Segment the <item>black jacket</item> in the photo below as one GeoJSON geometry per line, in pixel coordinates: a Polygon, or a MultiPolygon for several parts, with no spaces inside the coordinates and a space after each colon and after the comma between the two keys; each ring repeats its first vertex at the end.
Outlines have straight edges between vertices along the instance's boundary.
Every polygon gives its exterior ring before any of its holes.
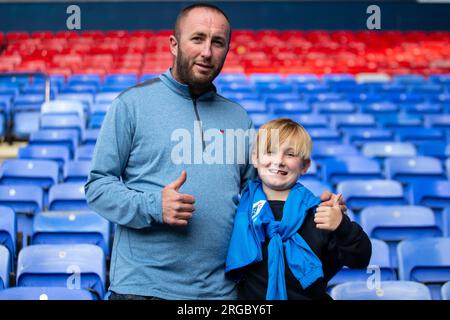
{"type": "MultiPolygon", "coordinates": [[[[320,278],[305,290],[303,289],[290,270],[285,260],[286,276],[286,284],[288,299],[332,299],[326,292],[327,282],[344,266],[362,269],[368,266],[371,256],[371,243],[367,235],[357,223],[353,222],[345,214],[341,223],[334,232],[318,229],[314,220],[314,212],[311,210],[306,216],[303,224],[298,232],[303,238],[321,261],[323,268],[324,278],[320,278]]],[[[267,239],[262,248],[263,257],[262,261],[244,268],[243,273],[243,277],[238,285],[238,295],[239,299],[253,299],[264,300],[266,295],[268,280],[268,253],[267,248],[269,239],[267,239]]],[[[284,203],[284,201],[269,201],[273,213],[276,220],[281,221],[284,203]]]]}

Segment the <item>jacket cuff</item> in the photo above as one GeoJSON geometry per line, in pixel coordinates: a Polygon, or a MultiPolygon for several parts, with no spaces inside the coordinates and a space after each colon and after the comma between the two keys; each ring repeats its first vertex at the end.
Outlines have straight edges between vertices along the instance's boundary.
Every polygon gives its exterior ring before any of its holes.
{"type": "Polygon", "coordinates": [[[351,233],[353,225],[349,217],[345,214],[343,214],[342,220],[340,224],[336,230],[335,229],[334,233],[338,239],[343,239],[347,238],[350,233],[351,233]]]}
{"type": "Polygon", "coordinates": [[[161,224],[163,223],[162,212],[162,197],[161,192],[155,192],[151,193],[145,193],[146,200],[147,206],[146,214],[148,218],[146,219],[150,226],[156,223],[161,224]]]}

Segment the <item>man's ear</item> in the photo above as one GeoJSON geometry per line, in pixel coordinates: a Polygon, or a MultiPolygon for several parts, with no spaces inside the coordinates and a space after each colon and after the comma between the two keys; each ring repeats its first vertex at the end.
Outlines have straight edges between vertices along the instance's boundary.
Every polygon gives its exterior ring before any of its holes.
{"type": "Polygon", "coordinates": [[[311,160],[309,159],[307,160],[303,160],[303,166],[301,170],[301,175],[304,175],[308,170],[311,164],[311,160]]]}
{"type": "Polygon", "coordinates": [[[170,43],[170,50],[173,55],[174,56],[176,57],[177,56],[178,48],[178,41],[175,35],[171,35],[169,39],[170,43]]]}

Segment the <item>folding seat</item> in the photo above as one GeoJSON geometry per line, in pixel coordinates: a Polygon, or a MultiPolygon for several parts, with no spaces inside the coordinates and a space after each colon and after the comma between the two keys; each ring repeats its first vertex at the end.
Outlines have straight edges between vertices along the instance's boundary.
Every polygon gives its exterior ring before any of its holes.
{"type": "Polygon", "coordinates": [[[294,85],[296,92],[303,94],[310,94],[308,95],[315,94],[326,93],[331,91],[331,89],[328,85],[320,83],[295,83],[294,85]]]}
{"type": "Polygon", "coordinates": [[[319,172],[317,167],[317,163],[315,161],[311,160],[309,169],[307,171],[304,175],[301,176],[300,180],[303,181],[307,179],[314,180],[319,180],[319,172]]]}
{"type": "Polygon", "coordinates": [[[96,295],[87,290],[82,289],[76,290],[67,288],[59,287],[13,287],[0,291],[0,300],[95,300],[99,298],[96,295]]]}
{"type": "Polygon", "coordinates": [[[447,177],[450,181],[450,158],[448,158],[445,162],[445,166],[447,170],[447,177]]]}
{"type": "Polygon", "coordinates": [[[340,130],[343,132],[345,140],[348,143],[360,147],[364,144],[370,142],[388,142],[393,141],[393,132],[387,129],[367,128],[347,128],[340,130]]]}
{"type": "Polygon", "coordinates": [[[111,104],[114,99],[119,95],[119,92],[99,92],[101,93],[97,93],[95,97],[95,103],[98,104],[111,104]]]}
{"type": "MultiPolygon", "coordinates": [[[[24,85],[21,89],[21,94],[26,95],[37,95],[44,96],[46,88],[45,83],[43,82],[41,83],[34,83],[30,84],[28,83],[24,85]]],[[[53,98],[57,94],[58,90],[56,86],[55,86],[50,85],[50,97],[53,98]]]]}
{"type": "Polygon", "coordinates": [[[348,83],[335,83],[331,85],[332,90],[339,93],[346,94],[356,94],[367,93],[370,87],[364,84],[348,83]]]}
{"type": "Polygon", "coordinates": [[[41,130],[76,130],[78,133],[78,138],[81,142],[84,138],[84,132],[86,128],[86,124],[84,118],[80,118],[79,116],[71,115],[63,115],[45,114],[41,114],[40,125],[41,130]]]}
{"type": "Polygon", "coordinates": [[[101,78],[99,75],[95,74],[74,74],[69,78],[68,83],[72,85],[73,84],[92,84],[98,86],[99,86],[101,82],[101,78]]]}
{"type": "Polygon", "coordinates": [[[280,94],[282,93],[287,94],[294,93],[294,88],[291,84],[279,83],[268,83],[262,82],[264,83],[257,83],[259,82],[255,83],[255,90],[261,94],[280,94]]]}
{"type": "MultiPolygon", "coordinates": [[[[312,94],[304,94],[304,97],[307,102],[313,104],[322,103],[326,105],[326,103],[330,104],[331,103],[338,103],[346,102],[345,99],[344,95],[336,93],[320,93],[316,94],[314,93],[312,94]]],[[[313,109],[315,110],[319,110],[317,106],[313,105],[313,109]]],[[[349,106],[343,107],[341,104],[341,108],[349,108],[349,106]]]]}
{"type": "Polygon", "coordinates": [[[44,103],[45,99],[44,94],[21,94],[15,98],[12,110],[14,112],[35,111],[39,111],[41,107],[42,103],[44,103]]]}
{"type": "Polygon", "coordinates": [[[340,114],[345,113],[343,114],[353,113],[357,110],[356,109],[355,105],[349,102],[341,102],[337,101],[335,102],[326,102],[314,103],[313,106],[313,111],[314,109],[317,113],[324,114],[340,114]]]}
{"type": "Polygon", "coordinates": [[[221,93],[222,96],[228,99],[236,102],[242,105],[242,101],[250,100],[259,100],[260,98],[260,94],[255,92],[239,92],[229,91],[225,91],[221,93]]]}
{"type": "Polygon", "coordinates": [[[433,142],[427,141],[429,142],[424,142],[419,144],[418,153],[419,155],[432,157],[437,158],[443,161],[447,158],[450,157],[450,144],[446,142],[433,142]]]}
{"type": "Polygon", "coordinates": [[[312,157],[316,160],[321,160],[325,158],[330,158],[348,156],[354,156],[359,155],[358,150],[353,146],[345,144],[338,144],[320,143],[316,143],[313,147],[313,155],[312,157]]]}
{"type": "Polygon", "coordinates": [[[340,132],[334,129],[322,128],[312,128],[308,130],[308,131],[314,143],[315,142],[328,142],[338,144],[342,143],[341,142],[341,136],[340,132]]]}
{"type": "Polygon", "coordinates": [[[328,116],[323,115],[309,114],[303,114],[292,118],[308,130],[314,128],[328,128],[329,123],[329,119],[328,116]]]}
{"type": "Polygon", "coordinates": [[[85,197],[84,190],[84,183],[63,183],[61,184],[55,185],[50,188],[48,200],[48,210],[60,210],[64,211],[71,210],[89,210],[85,197]]]}
{"type": "Polygon", "coordinates": [[[282,115],[285,114],[296,114],[307,113],[311,112],[311,108],[309,104],[297,100],[294,100],[290,101],[266,103],[269,111],[273,112],[273,113],[282,115]]]}
{"type": "Polygon", "coordinates": [[[391,102],[384,101],[384,102],[362,103],[361,106],[361,112],[365,114],[378,114],[376,115],[383,114],[396,115],[399,111],[399,107],[398,105],[391,102]]]}
{"type": "Polygon", "coordinates": [[[95,95],[98,89],[97,85],[91,84],[68,84],[64,86],[60,89],[60,94],[86,94],[95,95]]]}
{"type": "Polygon", "coordinates": [[[402,111],[408,114],[415,114],[424,115],[441,113],[442,111],[442,106],[439,104],[435,103],[425,102],[426,103],[410,104],[401,104],[399,105],[402,111]]]}
{"type": "Polygon", "coordinates": [[[336,129],[358,128],[363,129],[371,128],[375,128],[376,126],[375,118],[371,115],[359,114],[353,114],[351,115],[334,115],[330,117],[333,124],[336,129]]]}
{"type": "Polygon", "coordinates": [[[61,100],[77,101],[83,103],[83,109],[85,113],[89,113],[89,111],[94,101],[94,95],[91,93],[61,93],[56,96],[56,99],[61,100]]]}
{"type": "Polygon", "coordinates": [[[75,154],[75,160],[84,160],[91,161],[93,156],[95,145],[89,144],[87,145],[83,145],[78,147],[75,154]]]}
{"type": "Polygon", "coordinates": [[[430,157],[404,157],[400,158],[394,158],[386,159],[385,162],[386,177],[389,179],[396,180],[406,184],[432,180],[445,180],[446,176],[441,163],[438,159],[430,157]]]}
{"type": "Polygon", "coordinates": [[[433,83],[448,84],[450,83],[450,75],[446,74],[435,74],[429,76],[429,81],[433,83]]]}
{"type": "Polygon", "coordinates": [[[315,195],[319,197],[324,191],[328,191],[333,192],[333,188],[328,184],[321,181],[320,180],[308,179],[303,180],[301,177],[298,181],[308,189],[315,195]]]}
{"type": "Polygon", "coordinates": [[[283,83],[284,81],[281,75],[279,74],[262,74],[254,73],[250,75],[249,80],[252,83],[283,83]]]}
{"type": "Polygon", "coordinates": [[[365,143],[362,147],[362,154],[367,157],[371,157],[376,159],[382,162],[385,158],[396,157],[412,157],[416,156],[416,150],[415,146],[411,143],[407,143],[389,142],[371,142],[365,143]]]}
{"type": "Polygon", "coordinates": [[[422,75],[416,74],[408,74],[406,75],[395,75],[393,78],[393,82],[396,83],[405,85],[416,84],[420,84],[420,85],[425,83],[425,79],[422,75]]]}
{"type": "Polygon", "coordinates": [[[75,151],[78,146],[79,142],[78,131],[74,129],[49,129],[47,130],[41,130],[31,133],[28,145],[33,146],[62,146],[67,148],[70,152],[70,157],[73,158],[75,151]]]}
{"type": "Polygon", "coordinates": [[[355,79],[353,75],[351,74],[327,74],[323,75],[322,79],[324,83],[333,85],[336,84],[341,84],[345,83],[348,84],[353,84],[355,83],[355,79]]]}
{"type": "Polygon", "coordinates": [[[104,83],[107,84],[123,84],[128,86],[132,86],[136,84],[138,81],[137,75],[133,73],[129,74],[110,74],[105,76],[104,83]]]}
{"type": "Polygon", "coordinates": [[[436,142],[444,142],[446,139],[444,134],[442,130],[438,129],[428,128],[398,128],[394,129],[394,133],[400,141],[405,142],[411,142],[417,144],[423,142],[431,141],[436,142]]]}
{"type": "Polygon", "coordinates": [[[411,93],[414,94],[439,94],[443,92],[443,86],[439,84],[431,84],[427,83],[429,84],[413,85],[409,87],[411,93]]]}
{"type": "Polygon", "coordinates": [[[370,93],[348,93],[348,92],[344,94],[346,98],[346,100],[352,103],[363,104],[374,104],[376,103],[381,104],[385,102],[383,98],[380,94],[374,93],[368,92],[370,93]]]}
{"type": "MultiPolygon", "coordinates": [[[[160,75],[153,73],[143,73],[141,76],[139,81],[142,83],[143,82],[149,80],[151,80],[158,77],[160,75]]],[[[217,82],[217,77],[216,80],[217,82]]]]}
{"type": "Polygon", "coordinates": [[[95,145],[97,139],[99,134],[99,129],[87,129],[85,132],[85,138],[83,142],[84,145],[95,145]]]}
{"type": "Polygon", "coordinates": [[[7,248],[2,245],[0,245],[0,293],[4,289],[8,287],[9,287],[9,277],[11,270],[10,265],[11,267],[11,263],[10,259],[12,259],[10,254],[7,248]]]}
{"type": "Polygon", "coordinates": [[[440,295],[441,285],[450,279],[450,238],[421,238],[423,239],[405,240],[400,243],[397,248],[397,253],[399,265],[399,279],[407,281],[414,281],[421,282],[427,285],[431,292],[432,298],[436,300],[441,299],[440,295]]]}
{"type": "Polygon", "coordinates": [[[395,271],[390,262],[389,249],[388,245],[384,241],[376,239],[370,239],[372,246],[372,255],[367,269],[353,269],[346,267],[342,268],[335,276],[328,281],[328,286],[334,286],[345,282],[362,281],[367,281],[372,275],[372,273],[378,273],[374,276],[379,277],[379,281],[387,281],[396,280],[397,278],[395,271]]]}
{"type": "Polygon", "coordinates": [[[446,237],[450,237],[450,207],[448,207],[444,209],[442,213],[442,228],[444,232],[444,236],[446,237]]]}
{"type": "MultiPolygon", "coordinates": [[[[20,85],[16,83],[0,82],[0,95],[5,96],[15,97],[19,95],[20,91],[20,85]]],[[[1,78],[0,80],[1,82],[1,78]]]]}
{"type": "Polygon", "coordinates": [[[20,148],[18,152],[18,159],[25,159],[32,160],[30,159],[41,160],[52,160],[57,162],[61,171],[64,165],[70,158],[70,152],[68,148],[63,146],[36,146],[30,145],[32,146],[28,146],[20,148]]]}
{"type": "Polygon", "coordinates": [[[246,109],[248,113],[263,113],[267,112],[267,108],[264,102],[258,99],[256,100],[251,100],[247,99],[245,100],[240,100],[239,103],[240,104],[246,109]]]}
{"type": "Polygon", "coordinates": [[[120,93],[133,86],[129,85],[125,84],[127,83],[115,83],[113,84],[104,84],[100,86],[99,91],[99,92],[104,93],[120,93]]]}
{"type": "Polygon", "coordinates": [[[13,121],[14,125],[12,131],[13,136],[17,139],[28,139],[31,133],[39,130],[40,114],[39,110],[34,112],[18,112],[13,115],[13,121]]]}
{"type": "Polygon", "coordinates": [[[378,86],[374,86],[373,88],[375,92],[384,96],[388,96],[387,95],[396,97],[401,94],[406,94],[407,90],[407,86],[393,83],[385,83],[387,84],[382,84],[378,86]]]}
{"type": "Polygon", "coordinates": [[[386,100],[396,103],[408,103],[412,104],[417,103],[423,103],[425,100],[424,95],[420,94],[410,93],[404,93],[391,92],[387,93],[384,93],[383,96],[386,100]]]}
{"type": "Polygon", "coordinates": [[[448,281],[442,286],[441,290],[441,294],[442,300],[450,300],[450,281],[448,281]]]}
{"type": "Polygon", "coordinates": [[[71,244],[67,245],[62,244],[58,245],[35,245],[29,246],[21,250],[18,257],[18,261],[17,278],[16,282],[18,287],[38,287],[42,286],[59,287],[78,289],[84,289],[97,294],[100,298],[104,296],[106,271],[105,258],[103,250],[97,246],[88,244],[71,244]]]}
{"type": "Polygon", "coordinates": [[[59,170],[58,165],[55,161],[45,160],[33,160],[11,159],[7,159],[2,163],[1,171],[0,184],[5,185],[35,185],[48,190],[53,185],[58,183],[59,179],[59,170]]]}
{"type": "Polygon", "coordinates": [[[431,295],[429,289],[424,285],[420,283],[408,281],[384,281],[380,283],[380,288],[368,288],[368,285],[366,281],[361,281],[357,282],[348,282],[335,286],[331,291],[331,297],[335,300],[431,300],[431,295]]]}
{"type": "Polygon", "coordinates": [[[414,204],[419,205],[426,206],[431,208],[435,210],[438,209],[442,210],[443,209],[450,206],[450,180],[442,181],[429,181],[425,180],[425,181],[416,182],[411,185],[412,192],[414,204]]]}
{"type": "Polygon", "coordinates": [[[220,88],[220,92],[227,93],[227,92],[236,93],[256,93],[256,91],[254,85],[249,83],[243,83],[237,82],[239,83],[226,83],[221,85],[220,88]]]}
{"type": "Polygon", "coordinates": [[[429,115],[425,116],[425,122],[429,127],[433,128],[450,129],[450,115],[448,114],[440,114],[438,115],[429,115]]]}
{"type": "Polygon", "coordinates": [[[378,180],[383,178],[383,176],[380,164],[375,160],[358,156],[350,156],[343,158],[336,158],[324,159],[322,162],[322,173],[324,180],[336,185],[340,182],[348,180],[378,180]]]}
{"type": "Polygon", "coordinates": [[[402,186],[399,182],[390,180],[371,180],[367,181],[361,180],[349,180],[341,182],[337,185],[337,192],[342,193],[346,201],[348,207],[354,211],[363,209],[370,206],[379,205],[408,205],[407,197],[404,194],[402,186]]]}
{"type": "Polygon", "coordinates": [[[247,77],[245,74],[241,73],[223,73],[225,74],[220,74],[216,79],[215,81],[219,84],[226,83],[246,83],[247,81],[247,77]]]}
{"type": "Polygon", "coordinates": [[[10,259],[10,267],[9,265],[10,270],[14,270],[14,258],[16,255],[16,242],[17,222],[15,212],[11,208],[4,206],[0,206],[0,246],[4,246],[8,251],[9,255],[13,259],[10,259]]]}
{"type": "Polygon", "coordinates": [[[85,183],[87,180],[90,170],[90,161],[83,160],[81,161],[69,161],[69,162],[65,164],[64,171],[64,182],[68,182],[85,183]]]}
{"type": "Polygon", "coordinates": [[[421,128],[424,126],[420,115],[406,115],[398,114],[400,115],[377,116],[377,121],[382,127],[390,129],[405,128],[421,128]]]}
{"type": "Polygon", "coordinates": [[[85,115],[82,103],[78,101],[62,100],[57,99],[55,100],[49,101],[42,104],[41,109],[42,114],[65,115],[72,115],[77,116],[81,118],[85,118],[85,115]]]}
{"type": "Polygon", "coordinates": [[[89,211],[49,211],[42,212],[35,216],[33,226],[32,244],[91,244],[99,246],[104,252],[107,257],[109,255],[110,231],[110,223],[95,212],[89,211]]]}
{"type": "Polygon", "coordinates": [[[361,211],[360,216],[361,225],[369,237],[387,241],[390,251],[391,266],[397,267],[397,259],[396,248],[399,241],[413,239],[431,237],[441,237],[443,232],[436,222],[435,216],[432,210],[426,207],[416,206],[375,206],[367,207],[361,211]]]}
{"type": "Polygon", "coordinates": [[[301,84],[310,83],[319,83],[320,81],[318,76],[314,74],[288,74],[286,77],[286,82],[291,83],[301,84]]]}

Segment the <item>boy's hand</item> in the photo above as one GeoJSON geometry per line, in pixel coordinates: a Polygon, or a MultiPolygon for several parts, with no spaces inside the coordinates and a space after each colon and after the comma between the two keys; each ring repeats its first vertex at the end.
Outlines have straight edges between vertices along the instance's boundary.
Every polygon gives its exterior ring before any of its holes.
{"type": "Polygon", "coordinates": [[[333,206],[321,206],[317,207],[314,221],[315,221],[317,228],[322,230],[335,231],[341,223],[343,217],[342,212],[340,208],[339,203],[341,195],[333,195],[332,200],[333,206]]]}
{"type": "Polygon", "coordinates": [[[338,199],[339,205],[341,212],[345,214],[347,211],[347,209],[345,201],[342,195],[337,196],[339,195],[334,194],[329,191],[324,191],[320,197],[321,202],[319,206],[326,206],[330,207],[334,206],[335,203],[334,203],[336,199],[338,199]]]}

